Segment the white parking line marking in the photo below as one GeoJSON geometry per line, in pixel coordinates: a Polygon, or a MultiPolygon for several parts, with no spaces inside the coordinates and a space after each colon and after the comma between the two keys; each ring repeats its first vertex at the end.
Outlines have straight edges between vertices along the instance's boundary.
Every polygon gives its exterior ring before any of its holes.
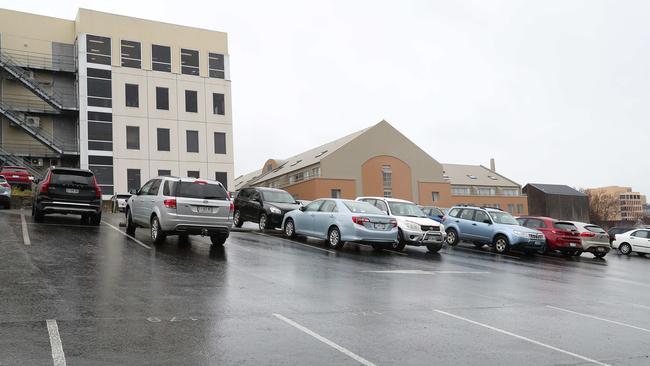
{"type": "Polygon", "coordinates": [[[31,245],[31,243],[28,232],[27,225],[25,218],[23,209],[21,208],[20,212],[21,222],[23,241],[24,245],[31,245]]]}
{"type": "Polygon", "coordinates": [[[546,307],[557,310],[585,317],[610,323],[631,328],[634,329],[650,333],[650,329],[648,329],[621,322],[616,321],[595,316],[587,314],[577,312],[570,310],[549,305],[546,306],[546,307]]]}
{"type": "Polygon", "coordinates": [[[496,332],[516,338],[536,345],[556,351],[591,363],[603,366],[610,366],[610,365],[575,353],[562,349],[513,333],[508,331],[485,324],[440,310],[434,308],[434,311],[440,314],[444,315],[476,325],[492,330],[496,332]]]}
{"type": "Polygon", "coordinates": [[[62,344],[56,320],[52,319],[46,320],[50,341],[52,353],[53,362],[54,366],[66,366],[65,355],[63,351],[62,344]]]}
{"type": "Polygon", "coordinates": [[[377,273],[400,274],[425,274],[429,275],[442,274],[488,274],[491,272],[483,271],[431,271],[419,270],[375,270],[359,271],[362,273],[377,273]]]}
{"type": "Polygon", "coordinates": [[[135,242],[141,246],[148,249],[152,249],[151,247],[145,244],[134,237],[131,236],[127,234],[118,228],[112,225],[105,222],[102,222],[128,238],[132,239],[135,242]]]}
{"type": "Polygon", "coordinates": [[[318,334],[299,324],[294,321],[283,316],[279,314],[273,313],[273,316],[283,321],[305,333],[322,342],[344,354],[355,360],[363,365],[368,366],[375,366],[377,365],[367,360],[343,347],[318,334]]]}

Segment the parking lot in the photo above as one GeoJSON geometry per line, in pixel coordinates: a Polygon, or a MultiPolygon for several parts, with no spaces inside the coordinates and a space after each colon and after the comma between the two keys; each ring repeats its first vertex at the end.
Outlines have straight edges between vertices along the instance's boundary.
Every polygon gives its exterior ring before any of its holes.
{"type": "Polygon", "coordinates": [[[44,223],[34,223],[28,211],[0,210],[1,237],[0,365],[156,364],[171,365],[269,364],[276,365],[429,365],[433,364],[530,365],[647,365],[650,361],[650,284],[647,280],[650,259],[634,255],[627,257],[611,251],[602,261],[587,253],[577,259],[554,256],[496,255],[488,249],[462,244],[430,255],[424,248],[407,247],[401,254],[349,243],[340,251],[329,250],[321,241],[286,239],[278,233],[260,233],[251,229],[233,232],[223,248],[211,246],[208,238],[192,237],[186,242],[170,236],[165,244],[154,246],[144,230],[137,230],[135,239],[127,236],[120,224],[124,216],[107,214],[99,227],[81,225],[76,217],[48,216],[44,223]]]}

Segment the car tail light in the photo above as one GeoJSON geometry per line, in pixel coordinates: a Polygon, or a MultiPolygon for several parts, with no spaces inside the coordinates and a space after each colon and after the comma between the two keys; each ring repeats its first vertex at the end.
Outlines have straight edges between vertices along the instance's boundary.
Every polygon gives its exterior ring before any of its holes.
{"type": "Polygon", "coordinates": [[[580,233],[580,236],[583,237],[595,237],[596,235],[595,233],[587,232],[584,232],[580,233]]]}
{"type": "Polygon", "coordinates": [[[101,189],[96,180],[96,178],[97,177],[93,176],[93,183],[95,191],[95,197],[97,198],[101,198],[102,194],[102,193],[101,189]]]}
{"type": "Polygon", "coordinates": [[[393,219],[390,220],[390,225],[394,228],[398,226],[397,220],[393,219]]]}
{"type": "Polygon", "coordinates": [[[354,217],[353,215],[352,220],[355,224],[362,225],[363,227],[364,223],[371,221],[368,218],[364,217],[354,217]]]}
{"type": "Polygon", "coordinates": [[[199,184],[208,184],[208,182],[203,180],[195,180],[194,183],[199,184]]]}
{"type": "Polygon", "coordinates": [[[40,193],[47,193],[50,185],[51,179],[51,174],[52,173],[48,174],[40,189],[40,193]]]}
{"type": "Polygon", "coordinates": [[[230,206],[229,212],[232,214],[234,211],[234,202],[233,204],[231,201],[230,206]]]}
{"type": "Polygon", "coordinates": [[[177,203],[176,199],[165,199],[163,202],[164,206],[168,208],[171,208],[176,209],[177,207],[177,203]]]}

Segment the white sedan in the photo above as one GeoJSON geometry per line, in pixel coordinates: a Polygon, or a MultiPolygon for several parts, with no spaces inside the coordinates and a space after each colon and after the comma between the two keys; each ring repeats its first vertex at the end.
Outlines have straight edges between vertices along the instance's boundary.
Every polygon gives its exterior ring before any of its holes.
{"type": "Polygon", "coordinates": [[[612,247],[619,250],[620,254],[628,255],[635,252],[641,256],[645,256],[646,253],[650,253],[650,229],[635,229],[624,233],[615,235],[615,239],[612,243],[612,247]]]}

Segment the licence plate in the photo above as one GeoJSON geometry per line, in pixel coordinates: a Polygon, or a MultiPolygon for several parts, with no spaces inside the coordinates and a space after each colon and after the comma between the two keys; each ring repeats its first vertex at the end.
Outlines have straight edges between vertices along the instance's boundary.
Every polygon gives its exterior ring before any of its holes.
{"type": "Polygon", "coordinates": [[[380,230],[385,230],[386,228],[386,224],[374,224],[374,228],[380,230]]]}
{"type": "Polygon", "coordinates": [[[12,175],[12,178],[19,178],[19,176],[17,175],[12,175]]]}
{"type": "Polygon", "coordinates": [[[599,252],[605,252],[605,248],[603,247],[598,247],[597,250],[599,252]]]}
{"type": "Polygon", "coordinates": [[[570,243],[570,247],[576,247],[576,244],[574,243],[570,243]]]}
{"type": "Polygon", "coordinates": [[[197,212],[200,213],[210,213],[217,212],[215,211],[219,209],[215,207],[213,211],[213,207],[206,207],[201,206],[197,207],[197,212]]]}
{"type": "Polygon", "coordinates": [[[66,193],[74,194],[78,194],[79,192],[79,190],[78,189],[70,188],[66,188],[66,193]]]}

